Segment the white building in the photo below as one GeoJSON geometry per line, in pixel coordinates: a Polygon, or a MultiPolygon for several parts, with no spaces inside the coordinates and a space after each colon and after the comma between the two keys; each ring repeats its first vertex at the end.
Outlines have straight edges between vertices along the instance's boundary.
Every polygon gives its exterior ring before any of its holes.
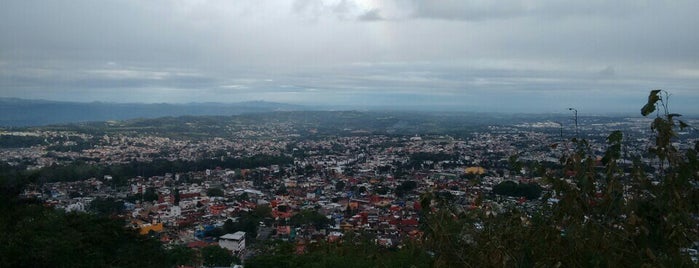
{"type": "Polygon", "coordinates": [[[182,211],[180,207],[176,205],[170,208],[170,212],[169,216],[172,217],[177,217],[181,215],[182,213],[182,211]]]}
{"type": "Polygon", "coordinates": [[[239,253],[245,251],[245,232],[239,231],[232,234],[227,234],[220,237],[218,242],[220,247],[227,249],[235,253],[239,253]]]}

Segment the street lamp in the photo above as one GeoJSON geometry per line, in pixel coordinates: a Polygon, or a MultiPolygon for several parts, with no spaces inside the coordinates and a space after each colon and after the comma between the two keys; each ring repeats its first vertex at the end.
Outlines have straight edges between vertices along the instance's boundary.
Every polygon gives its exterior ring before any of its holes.
{"type": "Polygon", "coordinates": [[[567,109],[574,112],[575,127],[576,137],[578,137],[578,113],[577,109],[573,108],[569,108],[567,109]]]}

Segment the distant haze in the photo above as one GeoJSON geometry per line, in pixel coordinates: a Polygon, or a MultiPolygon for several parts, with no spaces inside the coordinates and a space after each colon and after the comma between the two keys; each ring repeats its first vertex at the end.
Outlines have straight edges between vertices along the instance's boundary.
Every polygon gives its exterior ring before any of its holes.
{"type": "Polygon", "coordinates": [[[0,98],[0,127],[27,126],[32,126],[99,121],[122,120],[141,118],[153,118],[175,116],[202,116],[206,115],[223,116],[257,113],[265,113],[283,111],[311,110],[311,108],[288,104],[264,102],[247,102],[227,104],[213,103],[168,104],[116,103],[93,102],[89,103],[47,101],[0,98]]]}
{"type": "Polygon", "coordinates": [[[651,89],[662,88],[672,93],[670,103],[673,113],[699,114],[699,33],[699,5],[696,0],[650,1],[629,0],[603,1],[514,0],[510,1],[474,0],[336,0],[332,1],[310,0],[282,1],[244,0],[233,1],[213,0],[70,0],[48,1],[4,0],[0,2],[0,97],[86,102],[163,103],[271,101],[290,104],[347,107],[396,107],[493,112],[565,112],[569,106],[587,114],[614,112],[637,113],[651,89]]]}

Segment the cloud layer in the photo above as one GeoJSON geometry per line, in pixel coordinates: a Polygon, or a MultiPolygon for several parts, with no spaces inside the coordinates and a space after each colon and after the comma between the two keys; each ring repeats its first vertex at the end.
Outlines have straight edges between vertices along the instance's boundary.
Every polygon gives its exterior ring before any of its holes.
{"type": "Polygon", "coordinates": [[[650,89],[664,88],[681,97],[675,103],[683,113],[699,113],[692,103],[699,103],[699,39],[694,28],[699,22],[699,5],[694,1],[571,1],[536,0],[489,1],[483,0],[403,1],[339,0],[254,1],[186,0],[25,1],[10,0],[0,3],[0,97],[42,98],[59,100],[137,102],[167,102],[264,100],[309,104],[372,106],[386,105],[462,107],[467,110],[487,110],[535,112],[555,111],[571,106],[590,111],[634,111],[650,89]]]}

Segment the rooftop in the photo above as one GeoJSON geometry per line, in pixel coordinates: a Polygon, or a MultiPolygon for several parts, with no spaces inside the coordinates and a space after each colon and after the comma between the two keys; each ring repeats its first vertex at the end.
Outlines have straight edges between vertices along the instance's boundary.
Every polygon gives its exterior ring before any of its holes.
{"type": "Polygon", "coordinates": [[[226,234],[218,238],[228,240],[243,240],[245,236],[245,232],[239,231],[232,234],[226,234]]]}

